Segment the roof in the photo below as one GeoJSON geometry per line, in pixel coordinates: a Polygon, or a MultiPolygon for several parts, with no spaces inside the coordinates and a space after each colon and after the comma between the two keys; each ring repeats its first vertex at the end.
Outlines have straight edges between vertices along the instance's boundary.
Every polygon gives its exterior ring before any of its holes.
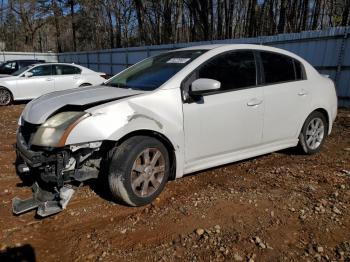
{"type": "Polygon", "coordinates": [[[24,61],[22,62],[29,61],[35,61],[42,62],[46,60],[40,59],[13,59],[11,60],[4,61],[4,63],[7,62],[24,61]]]}
{"type": "Polygon", "coordinates": [[[52,62],[47,62],[45,63],[39,63],[35,64],[35,66],[46,65],[66,65],[80,67],[84,67],[78,64],[72,63],[68,63],[52,62]]]}

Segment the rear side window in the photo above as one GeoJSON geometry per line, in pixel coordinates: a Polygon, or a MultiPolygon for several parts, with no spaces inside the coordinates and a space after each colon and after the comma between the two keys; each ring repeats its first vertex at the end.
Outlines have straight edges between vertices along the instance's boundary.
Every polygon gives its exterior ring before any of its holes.
{"type": "Polygon", "coordinates": [[[255,60],[253,52],[249,51],[234,51],[236,52],[226,53],[218,56],[212,59],[200,67],[198,74],[198,78],[208,78],[216,80],[220,82],[221,86],[220,90],[233,90],[257,85],[256,84],[256,75],[255,60]]]}
{"type": "Polygon", "coordinates": [[[81,73],[81,69],[77,67],[73,66],[63,65],[55,65],[54,68],[54,74],[57,75],[64,75],[79,74],[81,73]]]}
{"type": "Polygon", "coordinates": [[[279,83],[281,82],[296,81],[296,75],[294,69],[294,59],[287,56],[269,52],[260,52],[261,59],[264,70],[265,84],[279,83]]]}

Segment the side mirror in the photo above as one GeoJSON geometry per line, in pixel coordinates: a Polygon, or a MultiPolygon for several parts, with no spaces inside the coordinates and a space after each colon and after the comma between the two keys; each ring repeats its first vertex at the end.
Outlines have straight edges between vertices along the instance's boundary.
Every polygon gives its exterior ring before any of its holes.
{"type": "Polygon", "coordinates": [[[24,75],[24,77],[29,78],[33,76],[33,73],[29,72],[25,72],[24,75]]]}
{"type": "Polygon", "coordinates": [[[195,96],[200,95],[207,92],[214,91],[220,89],[221,85],[222,84],[218,81],[213,79],[204,78],[200,78],[191,83],[190,94],[195,96]]]}

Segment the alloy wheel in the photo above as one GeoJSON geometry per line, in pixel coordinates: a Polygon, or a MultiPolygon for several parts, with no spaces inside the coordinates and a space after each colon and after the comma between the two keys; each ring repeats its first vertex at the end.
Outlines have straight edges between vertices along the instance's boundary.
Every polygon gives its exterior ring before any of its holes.
{"type": "Polygon", "coordinates": [[[0,105],[8,105],[11,101],[11,95],[9,91],[5,89],[0,89],[0,105]]]}
{"type": "Polygon", "coordinates": [[[317,149],[321,144],[323,140],[325,132],[325,126],[321,118],[313,118],[309,123],[306,130],[306,143],[309,148],[313,150],[317,149]]]}
{"type": "Polygon", "coordinates": [[[163,155],[159,149],[155,148],[145,148],[138,156],[134,162],[131,173],[131,181],[132,189],[135,194],[140,197],[149,197],[158,189],[162,182],[165,176],[165,160],[163,155]]]}

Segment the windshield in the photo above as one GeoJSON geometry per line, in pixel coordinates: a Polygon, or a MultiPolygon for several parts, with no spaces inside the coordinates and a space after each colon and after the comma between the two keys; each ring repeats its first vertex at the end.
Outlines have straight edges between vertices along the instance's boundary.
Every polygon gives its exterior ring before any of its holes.
{"type": "Polygon", "coordinates": [[[189,50],[185,51],[179,51],[169,52],[146,59],[138,64],[129,68],[104,84],[104,85],[122,88],[127,88],[139,90],[150,91],[155,90],[168,80],[184,67],[207,50],[189,50]]]}
{"type": "Polygon", "coordinates": [[[24,67],[18,70],[11,74],[14,76],[18,76],[30,68],[34,66],[33,65],[29,65],[29,66],[24,67]]]}

